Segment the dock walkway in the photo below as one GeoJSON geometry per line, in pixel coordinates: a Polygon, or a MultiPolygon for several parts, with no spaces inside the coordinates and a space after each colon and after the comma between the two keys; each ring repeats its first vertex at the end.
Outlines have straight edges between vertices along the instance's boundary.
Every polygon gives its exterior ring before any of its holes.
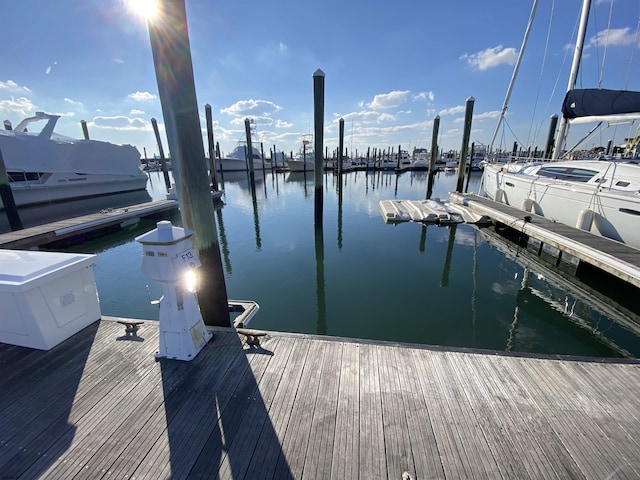
{"type": "Polygon", "coordinates": [[[451,193],[450,197],[451,203],[463,205],[477,215],[486,215],[492,219],[550,246],[598,268],[640,289],[640,250],[616,241],[556,222],[542,216],[527,212],[484,197],[472,194],[451,193]]]}
{"type": "Polygon", "coordinates": [[[85,234],[97,230],[136,222],[142,217],[155,215],[166,211],[178,209],[178,202],[174,200],[160,200],[119,208],[105,210],[101,212],[63,220],[6,233],[0,235],[0,248],[7,249],[32,249],[50,243],[85,234]]]}
{"type": "Polygon", "coordinates": [[[375,479],[416,479],[640,478],[640,362],[633,360],[610,361],[480,352],[270,332],[252,347],[232,329],[215,329],[215,339],[191,362],[154,360],[159,334],[156,322],[145,321],[135,337],[127,336],[117,318],[105,317],[48,352],[0,344],[0,474],[1,478],[128,479],[244,478],[375,479]]]}

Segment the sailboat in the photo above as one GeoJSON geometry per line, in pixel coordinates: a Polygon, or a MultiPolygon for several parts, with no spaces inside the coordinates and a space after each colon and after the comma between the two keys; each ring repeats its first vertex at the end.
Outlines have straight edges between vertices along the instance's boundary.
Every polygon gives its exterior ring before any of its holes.
{"type": "Polygon", "coordinates": [[[640,92],[597,89],[576,89],[575,84],[584,42],[591,1],[584,0],[581,15],[581,20],[567,92],[562,107],[562,116],[552,162],[504,163],[489,163],[484,167],[482,183],[483,194],[492,199],[598,235],[618,241],[640,249],[640,158],[597,158],[586,160],[558,160],[564,150],[569,124],[589,122],[616,122],[640,119],[640,92]]]}

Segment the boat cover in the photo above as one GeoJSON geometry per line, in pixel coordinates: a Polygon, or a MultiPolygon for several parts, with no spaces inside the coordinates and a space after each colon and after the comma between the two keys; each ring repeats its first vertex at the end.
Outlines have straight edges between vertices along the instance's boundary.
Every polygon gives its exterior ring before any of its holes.
{"type": "Polygon", "coordinates": [[[597,89],[594,88],[590,89],[575,89],[568,91],[563,102],[562,111],[565,118],[572,119],[581,117],[614,115],[619,114],[628,114],[640,112],[640,92],[623,90],[617,90],[597,89]]]}

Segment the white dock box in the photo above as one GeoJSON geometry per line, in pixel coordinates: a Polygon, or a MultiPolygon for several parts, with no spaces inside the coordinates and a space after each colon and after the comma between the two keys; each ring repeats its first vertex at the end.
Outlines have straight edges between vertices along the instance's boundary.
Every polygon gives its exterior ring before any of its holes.
{"type": "Polygon", "coordinates": [[[49,350],[90,324],[100,319],[101,315],[93,269],[97,259],[97,255],[85,254],[8,250],[0,250],[0,342],[10,344],[45,350],[49,350]]]}

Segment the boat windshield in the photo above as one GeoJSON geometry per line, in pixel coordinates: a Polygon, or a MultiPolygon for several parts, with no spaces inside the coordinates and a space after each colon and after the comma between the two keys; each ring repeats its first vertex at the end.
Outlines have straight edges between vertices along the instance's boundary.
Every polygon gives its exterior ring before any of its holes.
{"type": "Polygon", "coordinates": [[[578,182],[587,182],[600,172],[583,168],[550,166],[540,168],[537,173],[540,176],[562,180],[578,182]]]}

